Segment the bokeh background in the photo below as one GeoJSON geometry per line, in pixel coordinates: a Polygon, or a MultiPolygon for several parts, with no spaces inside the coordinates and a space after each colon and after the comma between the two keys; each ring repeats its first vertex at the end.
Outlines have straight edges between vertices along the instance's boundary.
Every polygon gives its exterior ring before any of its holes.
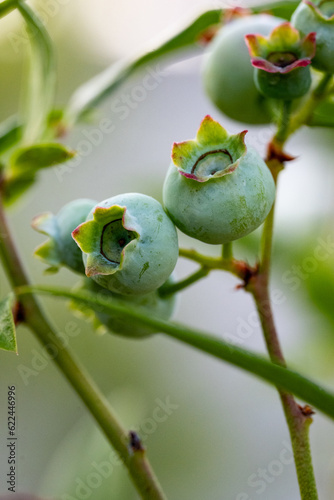
{"type": "MultiPolygon", "coordinates": [[[[299,496],[287,429],[276,391],[257,379],[161,335],[142,341],[134,341],[111,335],[97,336],[89,324],[71,314],[64,302],[45,299],[44,303],[55,324],[105,393],[126,425],[139,431],[148,449],[148,455],[170,500],[282,500],[298,500],[299,496]]],[[[159,75],[158,85],[150,91],[140,92],[145,71],[130,80],[97,110],[93,122],[75,128],[65,140],[74,150],[87,141],[89,146],[74,166],[42,172],[38,184],[10,211],[9,219],[33,282],[73,286],[78,278],[65,270],[51,278],[43,274],[45,266],[33,257],[33,249],[44,240],[29,227],[33,216],[46,211],[57,212],[68,201],[81,197],[102,200],[122,192],[140,191],[161,200],[161,187],[169,161],[172,143],[193,137],[203,117],[209,113],[233,133],[246,127],[224,117],[209,101],[203,91],[201,76],[204,54],[200,49],[151,66],[159,75]],[[113,122],[113,131],[101,135],[97,132],[101,119],[106,117],[113,122]],[[128,99],[124,114],[117,111],[120,100],[128,99]]],[[[288,151],[298,157],[282,173],[279,184],[272,288],[276,297],[274,311],[282,343],[289,365],[331,387],[334,383],[334,323],[333,131],[323,129],[303,129],[288,143],[288,151]],[[320,262],[314,251],[324,240],[327,244],[327,258],[320,262]]],[[[138,498],[128,478],[80,401],[28,330],[20,326],[18,334],[19,356],[0,352],[0,471],[6,472],[6,396],[8,384],[17,386],[18,444],[18,491],[37,494],[49,499],[71,500],[80,498],[134,500],[138,498]]],[[[56,45],[59,81],[57,101],[60,107],[66,103],[76,87],[120,58],[131,56],[208,8],[236,5],[202,0],[176,0],[110,1],[52,0],[36,3],[56,45]]],[[[179,299],[175,320],[205,329],[248,348],[264,353],[265,349],[251,299],[245,292],[236,290],[237,281],[229,275],[217,272],[183,293],[179,299]]],[[[1,120],[17,111],[27,53],[27,39],[19,15],[14,12],[1,21],[0,77],[1,120]]],[[[320,499],[334,499],[334,425],[326,418],[316,413],[311,430],[311,441],[320,499]]],[[[255,262],[260,234],[256,233],[235,245],[237,255],[255,262]]],[[[248,127],[248,142],[262,152],[273,130],[262,127],[248,127]]],[[[218,256],[219,248],[207,246],[180,235],[180,244],[218,256]]],[[[191,263],[180,261],[176,274],[181,278],[195,269],[191,263]]],[[[0,293],[3,297],[10,288],[0,268],[0,293]]],[[[7,487],[3,472],[0,476],[0,492],[5,495],[7,487]]]]}

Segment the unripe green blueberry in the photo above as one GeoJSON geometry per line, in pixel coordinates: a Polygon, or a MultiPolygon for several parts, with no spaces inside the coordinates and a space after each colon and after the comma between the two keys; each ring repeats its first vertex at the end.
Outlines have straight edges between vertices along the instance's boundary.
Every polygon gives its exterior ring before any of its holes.
{"type": "Polygon", "coordinates": [[[168,278],[175,267],[178,256],[178,243],[176,229],[158,201],[146,195],[134,193],[130,193],[116,196],[101,202],[94,207],[89,214],[85,223],[81,224],[73,231],[72,236],[82,251],[86,274],[102,286],[113,292],[126,295],[146,294],[159,288],[168,278]]]}
{"type": "Polygon", "coordinates": [[[37,231],[48,236],[48,240],[36,249],[35,255],[47,263],[52,271],[57,271],[60,266],[65,266],[76,272],[84,274],[85,270],[82,260],[82,254],[80,250],[73,240],[71,233],[78,225],[85,221],[88,214],[97,201],[87,199],[77,199],[65,205],[56,216],[48,212],[35,217],[32,223],[32,227],[37,231]]]}
{"type": "Polygon", "coordinates": [[[247,147],[244,142],[245,132],[235,135],[229,135],[226,130],[209,116],[203,120],[195,140],[173,144],[172,162],[167,173],[163,189],[163,201],[167,212],[177,227],[186,234],[206,243],[215,244],[223,244],[241,238],[254,230],[264,221],[270,210],[275,197],[275,186],[273,178],[265,163],[254,149],[247,147]]]}
{"type": "MultiPolygon", "coordinates": [[[[147,315],[154,316],[162,320],[169,320],[175,309],[176,298],[174,294],[165,298],[161,297],[158,290],[142,295],[122,295],[111,292],[97,284],[94,280],[87,278],[76,287],[76,291],[88,291],[109,300],[111,303],[116,300],[124,305],[136,308],[141,312],[147,315]]],[[[108,314],[99,310],[98,306],[92,311],[94,317],[87,308],[78,302],[72,301],[72,308],[80,312],[94,321],[97,327],[104,326],[111,332],[123,336],[135,338],[143,338],[158,332],[157,328],[139,324],[131,318],[108,314]]],[[[170,278],[167,282],[171,282],[170,278]]]]}
{"type": "Polygon", "coordinates": [[[269,108],[270,103],[257,89],[254,82],[254,71],[249,59],[249,55],[244,38],[247,33],[258,33],[267,35],[284,20],[268,15],[262,14],[244,17],[233,21],[223,27],[208,48],[209,52],[205,61],[203,72],[204,87],[208,95],[216,106],[226,115],[235,120],[245,123],[256,124],[269,123],[271,119],[269,108]]]}
{"type": "Polygon", "coordinates": [[[257,34],[249,34],[245,36],[251,59],[252,64],[255,69],[255,83],[258,89],[265,97],[277,99],[290,100],[302,97],[307,93],[311,85],[311,77],[309,65],[315,53],[315,32],[311,32],[302,39],[298,30],[292,26],[288,21],[278,26],[275,27],[268,37],[257,34]]]}
{"type": "Polygon", "coordinates": [[[331,0],[325,0],[312,2],[307,0],[301,2],[291,17],[292,23],[304,36],[311,32],[316,32],[316,51],[315,56],[312,61],[312,65],[319,70],[330,73],[334,73],[334,2],[331,0]]]}

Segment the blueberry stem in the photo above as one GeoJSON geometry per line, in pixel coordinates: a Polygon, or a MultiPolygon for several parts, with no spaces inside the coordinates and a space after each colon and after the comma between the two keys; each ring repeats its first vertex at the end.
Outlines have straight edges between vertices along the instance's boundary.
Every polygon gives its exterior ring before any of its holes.
{"type": "Polygon", "coordinates": [[[228,242],[223,245],[222,252],[223,260],[228,262],[232,260],[233,258],[233,246],[232,242],[228,242]]]}
{"type": "Polygon", "coordinates": [[[186,278],[176,283],[168,284],[163,285],[158,291],[161,297],[166,297],[179,292],[190,286],[208,275],[210,271],[210,269],[206,267],[201,267],[201,268],[186,278]]]}
{"type": "Polygon", "coordinates": [[[319,103],[323,100],[330,94],[331,90],[330,83],[333,82],[333,75],[329,73],[324,73],[318,84],[311,93],[307,100],[303,106],[292,118],[290,123],[288,136],[291,135],[302,126],[309,124],[312,118],[314,112],[319,103]]]}

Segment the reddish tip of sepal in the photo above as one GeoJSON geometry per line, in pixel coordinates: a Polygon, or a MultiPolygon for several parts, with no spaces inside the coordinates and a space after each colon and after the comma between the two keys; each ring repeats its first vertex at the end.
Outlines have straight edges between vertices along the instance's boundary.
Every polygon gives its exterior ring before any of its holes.
{"type": "Polygon", "coordinates": [[[71,235],[74,240],[76,240],[76,237],[80,232],[82,224],[79,225],[79,226],[72,231],[71,235]]]}
{"type": "Polygon", "coordinates": [[[206,180],[207,179],[202,179],[198,177],[194,174],[188,173],[184,171],[180,170],[179,169],[179,173],[183,176],[189,179],[190,179],[194,180],[198,182],[205,182],[206,180]]]}
{"type": "Polygon", "coordinates": [[[211,115],[207,114],[203,119],[201,123],[202,124],[207,121],[211,121],[213,122],[214,120],[211,115]]]}
{"type": "Polygon", "coordinates": [[[246,130],[244,130],[241,132],[237,134],[240,138],[240,139],[245,146],[246,146],[245,141],[245,137],[248,132],[247,128],[246,130]]]}

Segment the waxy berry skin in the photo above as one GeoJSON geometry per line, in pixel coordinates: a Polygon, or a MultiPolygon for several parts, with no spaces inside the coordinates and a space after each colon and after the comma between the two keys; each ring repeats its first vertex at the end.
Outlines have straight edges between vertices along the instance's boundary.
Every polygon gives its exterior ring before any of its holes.
{"type": "Polygon", "coordinates": [[[261,124],[270,123],[271,115],[269,107],[273,104],[259,92],[254,83],[254,70],[250,62],[248,50],[244,38],[249,33],[259,33],[266,36],[284,20],[269,15],[260,15],[249,16],[233,20],[222,28],[209,47],[203,70],[203,78],[204,88],[212,101],[220,111],[229,117],[240,122],[252,124],[261,124]]]}
{"type": "Polygon", "coordinates": [[[334,73],[334,3],[330,0],[324,0],[320,2],[302,1],[293,14],[291,18],[291,22],[304,36],[311,32],[316,32],[316,52],[312,62],[313,67],[323,72],[334,73]]]}
{"type": "Polygon", "coordinates": [[[252,65],[255,69],[254,78],[255,84],[260,92],[266,97],[288,101],[302,97],[309,91],[312,82],[310,69],[311,61],[315,54],[316,50],[316,32],[310,32],[307,36],[302,37],[298,30],[288,22],[286,22],[274,28],[268,37],[253,33],[245,36],[245,40],[249,51],[252,65]]]}
{"type": "Polygon", "coordinates": [[[175,267],[178,256],[178,241],[175,227],[158,201],[146,195],[135,193],[128,193],[110,198],[96,205],[89,214],[86,221],[73,231],[72,236],[82,251],[86,275],[94,280],[100,285],[113,292],[126,295],[146,294],[155,290],[165,283],[175,267]]]}
{"type": "Polygon", "coordinates": [[[264,220],[272,207],[275,196],[275,186],[273,178],[267,166],[254,149],[246,147],[244,140],[245,132],[235,135],[228,134],[225,129],[208,115],[203,120],[195,140],[174,144],[171,164],[167,173],[163,189],[163,198],[165,209],[177,227],[185,234],[209,244],[223,244],[241,238],[256,229],[264,220]]]}

